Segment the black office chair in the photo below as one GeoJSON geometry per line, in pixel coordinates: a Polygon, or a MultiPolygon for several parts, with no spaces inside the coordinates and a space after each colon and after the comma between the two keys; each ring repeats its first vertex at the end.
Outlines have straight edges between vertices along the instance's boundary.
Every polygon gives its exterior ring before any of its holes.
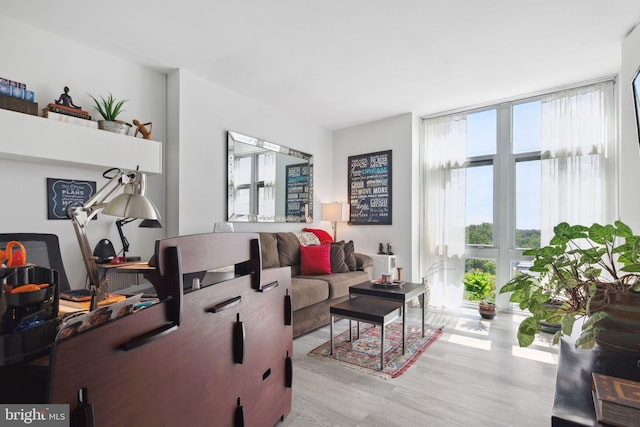
{"type": "Polygon", "coordinates": [[[57,270],[59,274],[59,292],[70,290],[70,286],[66,274],[61,256],[58,236],[53,234],[29,233],[0,233],[0,248],[5,248],[8,242],[13,241],[18,241],[24,245],[27,255],[26,262],[50,269],[57,270]]]}

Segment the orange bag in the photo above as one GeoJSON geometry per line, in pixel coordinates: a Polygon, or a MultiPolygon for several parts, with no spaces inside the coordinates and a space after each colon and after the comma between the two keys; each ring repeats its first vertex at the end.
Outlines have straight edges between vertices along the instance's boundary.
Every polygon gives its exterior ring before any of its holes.
{"type": "Polygon", "coordinates": [[[9,267],[17,267],[24,266],[26,261],[26,250],[23,244],[17,241],[11,241],[7,243],[6,252],[7,263],[5,264],[9,267]],[[14,252],[14,248],[16,246],[20,249],[14,252]]]}

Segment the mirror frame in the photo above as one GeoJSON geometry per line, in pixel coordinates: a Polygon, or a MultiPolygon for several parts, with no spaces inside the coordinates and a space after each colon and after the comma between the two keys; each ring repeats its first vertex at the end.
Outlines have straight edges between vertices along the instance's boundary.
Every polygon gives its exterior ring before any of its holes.
{"type": "Polygon", "coordinates": [[[297,223],[312,222],[313,212],[313,155],[264,140],[228,130],[227,136],[227,221],[232,222],[293,222],[297,223]],[[236,150],[234,148],[236,143],[241,143],[291,157],[294,159],[299,159],[301,163],[286,165],[287,169],[284,174],[287,180],[284,187],[287,188],[289,183],[289,177],[287,177],[288,168],[294,166],[305,166],[304,163],[308,164],[307,193],[307,197],[306,206],[302,215],[293,217],[286,215],[288,200],[287,201],[288,192],[284,196],[285,212],[285,216],[277,215],[263,217],[256,215],[248,215],[241,218],[235,217],[231,211],[234,201],[234,193],[233,174],[236,150]]]}

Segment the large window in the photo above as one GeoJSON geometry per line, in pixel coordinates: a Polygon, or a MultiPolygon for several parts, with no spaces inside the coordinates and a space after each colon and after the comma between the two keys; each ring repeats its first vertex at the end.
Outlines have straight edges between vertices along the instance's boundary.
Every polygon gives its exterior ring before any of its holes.
{"type": "Polygon", "coordinates": [[[608,214],[601,207],[615,204],[606,202],[606,179],[606,148],[613,138],[613,82],[605,82],[548,95],[500,104],[496,106],[424,120],[423,155],[424,233],[421,245],[423,271],[428,271],[431,266],[444,263],[447,273],[436,279],[436,293],[444,291],[450,304],[452,293],[460,293],[460,301],[467,297],[458,284],[470,273],[486,274],[498,290],[519,269],[527,268],[530,261],[523,256],[523,251],[548,243],[553,227],[560,222],[587,223],[602,221],[608,214]],[[458,291],[452,292],[451,286],[458,286],[458,291]]]}

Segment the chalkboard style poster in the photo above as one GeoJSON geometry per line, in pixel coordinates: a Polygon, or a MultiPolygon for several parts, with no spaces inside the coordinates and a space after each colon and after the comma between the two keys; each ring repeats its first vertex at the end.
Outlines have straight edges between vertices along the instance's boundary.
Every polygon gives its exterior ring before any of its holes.
{"type": "Polygon", "coordinates": [[[313,214],[312,209],[313,203],[311,203],[312,197],[311,191],[312,185],[312,166],[307,163],[302,164],[286,165],[286,222],[306,222],[307,216],[312,218],[313,214]]]}
{"type": "Polygon", "coordinates": [[[92,181],[68,180],[63,179],[47,178],[47,193],[48,219],[69,219],[67,213],[70,206],[81,206],[91,197],[96,193],[96,182],[92,181]]]}
{"type": "Polygon", "coordinates": [[[392,224],[392,196],[391,192],[392,186],[392,150],[372,153],[348,157],[348,180],[350,212],[350,224],[379,224],[388,225],[392,224]]]}

